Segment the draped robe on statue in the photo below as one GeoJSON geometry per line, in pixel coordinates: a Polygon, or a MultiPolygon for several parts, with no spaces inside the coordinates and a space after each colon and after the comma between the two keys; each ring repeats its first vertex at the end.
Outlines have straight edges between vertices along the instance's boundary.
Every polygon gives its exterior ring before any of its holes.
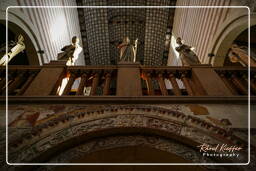
{"type": "Polygon", "coordinates": [[[175,48],[178,53],[179,51],[181,61],[183,66],[185,66],[196,65],[201,64],[199,60],[197,55],[192,51],[190,46],[183,44],[180,37],[179,36],[176,40],[176,41],[179,46],[175,48]]]}
{"type": "Polygon", "coordinates": [[[121,43],[118,47],[119,50],[120,48],[120,61],[123,61],[134,62],[135,58],[135,49],[133,45],[129,43],[121,43]]]}
{"type": "Polygon", "coordinates": [[[176,47],[176,52],[177,50],[180,54],[180,57],[183,65],[188,65],[186,66],[192,65],[196,65],[200,64],[200,62],[196,54],[192,51],[190,46],[183,44],[179,45],[181,46],[176,47]]]}

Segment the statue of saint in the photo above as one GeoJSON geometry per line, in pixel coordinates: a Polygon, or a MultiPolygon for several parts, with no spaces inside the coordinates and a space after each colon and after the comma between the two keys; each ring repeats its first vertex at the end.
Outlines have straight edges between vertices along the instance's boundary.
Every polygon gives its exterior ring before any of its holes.
{"type": "Polygon", "coordinates": [[[183,66],[185,66],[196,65],[201,64],[199,60],[197,55],[191,50],[191,46],[186,45],[181,42],[181,38],[179,36],[176,40],[176,41],[179,46],[175,48],[177,52],[178,51],[179,52],[181,61],[183,66]]]}
{"type": "Polygon", "coordinates": [[[19,35],[18,38],[16,45],[12,48],[11,48],[10,52],[9,52],[2,57],[0,61],[0,66],[4,66],[12,60],[15,56],[21,52],[23,52],[25,48],[24,39],[25,38],[21,35],[19,35]]]}
{"type": "Polygon", "coordinates": [[[59,53],[57,58],[59,59],[57,60],[67,60],[66,65],[69,66],[74,66],[75,62],[78,59],[80,52],[81,54],[82,48],[79,44],[79,37],[78,39],[75,35],[73,38],[72,36],[72,44],[66,46],[61,49],[64,52],[59,53]]]}
{"type": "Polygon", "coordinates": [[[138,39],[135,40],[135,45],[132,45],[130,42],[130,41],[129,37],[125,37],[123,40],[123,41],[120,45],[119,44],[117,48],[120,49],[120,61],[135,62],[136,62],[136,58],[137,48],[138,39]]]}
{"type": "Polygon", "coordinates": [[[239,46],[235,44],[234,43],[231,47],[229,52],[228,55],[229,58],[232,63],[236,63],[238,62],[242,64],[240,65],[247,66],[248,66],[248,61],[249,63],[248,59],[249,61],[250,59],[250,63],[251,67],[256,67],[256,63],[254,54],[252,53],[251,52],[251,57],[248,56],[248,48],[243,46],[239,46]]]}

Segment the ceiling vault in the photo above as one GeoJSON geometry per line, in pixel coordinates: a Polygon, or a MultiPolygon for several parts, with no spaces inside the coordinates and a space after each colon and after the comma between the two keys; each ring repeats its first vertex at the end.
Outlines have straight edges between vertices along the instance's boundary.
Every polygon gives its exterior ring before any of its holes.
{"type": "MultiPolygon", "coordinates": [[[[122,41],[124,37],[128,36],[133,44],[136,39],[138,38],[137,61],[144,65],[166,65],[166,60],[167,62],[169,48],[165,45],[166,39],[166,34],[170,34],[172,28],[174,13],[175,9],[161,8],[99,8],[95,9],[89,8],[78,8],[78,12],[81,32],[86,66],[87,65],[116,65],[119,59],[119,51],[117,47],[122,41]]],[[[170,6],[176,4],[176,0],[126,0],[122,1],[116,0],[77,0],[77,5],[80,6],[170,6]]]]}

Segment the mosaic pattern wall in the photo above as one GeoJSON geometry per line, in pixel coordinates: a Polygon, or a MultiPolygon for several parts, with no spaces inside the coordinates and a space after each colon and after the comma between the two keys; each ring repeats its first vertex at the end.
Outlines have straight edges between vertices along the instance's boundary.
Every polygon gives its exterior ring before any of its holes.
{"type": "MultiPolygon", "coordinates": [[[[85,65],[89,65],[91,64],[90,60],[89,51],[89,47],[87,41],[88,43],[87,39],[88,41],[87,35],[85,23],[85,13],[83,8],[77,8],[79,20],[81,35],[82,40],[83,44],[83,49],[85,65]]],[[[83,1],[79,0],[76,1],[78,6],[83,6],[83,1]]]]}
{"type": "MultiPolygon", "coordinates": [[[[95,65],[100,65],[117,64],[119,57],[119,49],[117,49],[118,44],[122,42],[123,38],[127,36],[130,38],[132,45],[138,37],[137,61],[145,65],[162,65],[163,56],[165,45],[165,38],[168,25],[170,18],[170,9],[157,9],[135,8],[108,8],[106,9],[84,9],[83,12],[79,9],[79,18],[83,17],[80,22],[84,48],[85,57],[88,64],[95,65]]],[[[129,0],[120,1],[114,0],[100,0],[96,1],[92,0],[77,0],[77,5],[92,6],[150,6],[159,6],[172,5],[175,0],[139,0],[141,1],[129,0]]]]}
{"type": "MultiPolygon", "coordinates": [[[[91,64],[95,65],[99,65],[103,64],[107,65],[110,64],[109,45],[109,36],[107,18],[107,9],[100,8],[94,9],[86,8],[84,9],[86,30],[88,41],[88,45],[90,57],[91,64]]],[[[107,5],[107,1],[105,0],[98,1],[92,0],[84,0],[82,5],[91,6],[96,6],[94,5],[102,6],[107,5]]]]}
{"type": "MultiPolygon", "coordinates": [[[[137,61],[139,61],[143,64],[144,49],[145,29],[146,9],[135,9],[127,8],[117,9],[110,8],[108,11],[109,34],[110,36],[110,50],[111,60],[114,61],[118,61],[119,57],[119,50],[117,49],[117,45],[121,42],[124,37],[128,36],[130,39],[132,44],[134,44],[134,42],[138,37],[137,61]]],[[[109,6],[141,6],[145,5],[145,0],[137,1],[121,1],[111,0],[107,2],[109,6]]]]}
{"type": "MultiPolygon", "coordinates": [[[[166,29],[167,31],[168,15],[169,9],[161,9],[157,8],[159,9],[147,9],[146,16],[146,20],[145,41],[144,62],[145,65],[162,65],[162,60],[164,49],[165,37],[166,29]]],[[[169,5],[169,0],[161,1],[148,0],[147,3],[148,6],[159,5],[169,5]]]]}

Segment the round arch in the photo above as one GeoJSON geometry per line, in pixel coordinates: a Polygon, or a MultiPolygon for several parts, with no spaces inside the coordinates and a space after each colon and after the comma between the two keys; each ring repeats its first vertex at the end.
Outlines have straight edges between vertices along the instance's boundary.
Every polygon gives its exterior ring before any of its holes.
{"type": "MultiPolygon", "coordinates": [[[[209,47],[210,47],[208,51],[214,54],[215,55],[214,59],[211,63],[215,66],[223,66],[225,58],[226,55],[233,42],[241,33],[247,29],[248,29],[248,14],[243,14],[245,15],[235,15],[232,19],[225,22],[224,22],[222,26],[215,35],[212,42],[209,47]]],[[[250,26],[256,25],[256,14],[251,14],[250,17],[250,26]]]]}
{"type": "MultiPolygon", "coordinates": [[[[119,135],[127,136],[136,135],[134,136],[155,137],[162,137],[167,143],[178,142],[176,145],[183,145],[182,149],[186,148],[194,152],[190,154],[197,160],[192,160],[192,162],[205,162],[205,159],[197,157],[201,155],[197,146],[203,143],[214,144],[220,144],[224,143],[233,144],[242,143],[234,136],[229,134],[222,129],[195,117],[186,115],[178,111],[159,107],[145,106],[128,105],[111,107],[113,106],[88,111],[86,108],[63,113],[57,117],[49,118],[37,125],[32,130],[18,138],[16,136],[14,141],[9,140],[9,162],[13,163],[18,162],[40,162],[48,160],[53,156],[69,149],[75,148],[82,145],[103,137],[111,137],[119,135]]],[[[173,151],[167,151],[172,148],[157,143],[151,146],[160,150],[173,153],[173,151]]],[[[228,161],[228,163],[239,162],[247,162],[246,155],[237,161],[228,161]]],[[[125,143],[121,143],[120,146],[128,146],[125,143]]],[[[145,138],[143,139],[150,140],[150,138],[145,138]]],[[[132,141],[133,137],[129,139],[132,141]]],[[[113,142],[111,139],[109,142],[113,142]]],[[[134,145],[139,145],[135,143],[134,145]]]]}
{"type": "MultiPolygon", "coordinates": [[[[35,27],[22,12],[18,9],[14,9],[10,10],[9,8],[8,13],[8,29],[9,29],[16,34],[20,34],[24,35],[26,47],[29,63],[32,65],[42,65],[44,62],[43,55],[38,53],[38,51],[42,49],[42,43],[39,39],[39,33],[37,29],[35,27]]],[[[0,24],[6,25],[6,13],[2,12],[0,12],[0,24]]]]}

